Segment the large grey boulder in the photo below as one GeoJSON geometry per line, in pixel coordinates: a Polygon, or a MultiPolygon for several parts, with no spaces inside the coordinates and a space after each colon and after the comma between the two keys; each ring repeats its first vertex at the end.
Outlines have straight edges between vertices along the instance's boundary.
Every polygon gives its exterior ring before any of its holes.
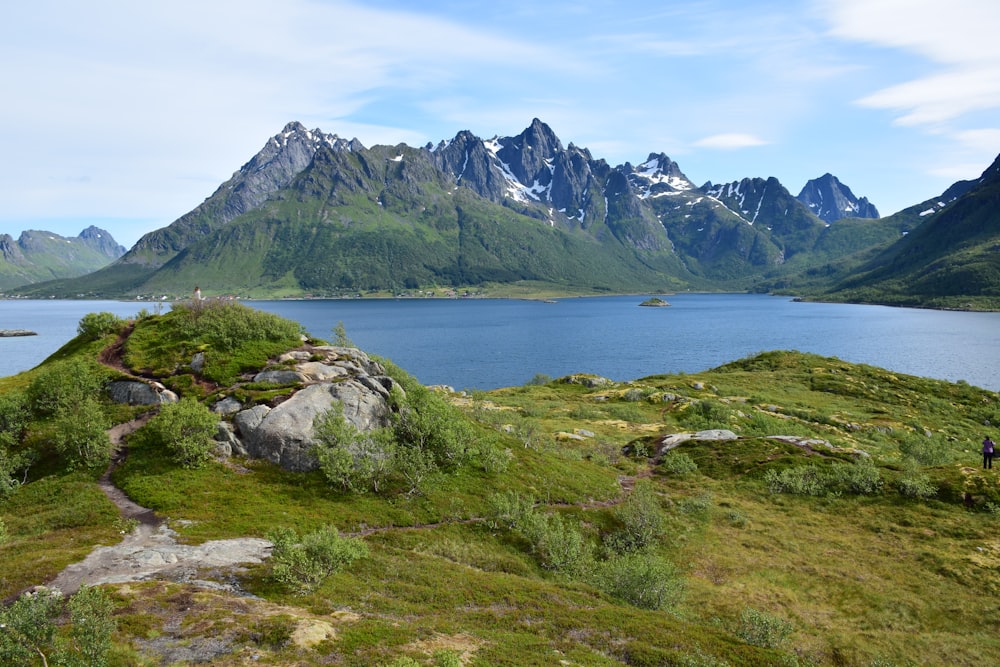
{"type": "Polygon", "coordinates": [[[307,379],[305,375],[295,370],[286,370],[278,369],[276,370],[266,370],[259,373],[254,376],[254,382],[262,383],[285,384],[289,384],[304,383],[307,379]]]}
{"type": "Polygon", "coordinates": [[[249,457],[265,459],[292,471],[307,471],[317,468],[317,461],[312,452],[314,444],[314,419],[334,409],[335,402],[340,404],[344,418],[362,432],[387,425],[389,413],[387,398],[388,390],[379,382],[368,377],[346,379],[340,382],[309,385],[295,393],[291,398],[270,409],[260,406],[237,413],[233,421],[249,457]],[[383,391],[375,391],[368,385],[374,385],[383,391]]]}
{"type": "Polygon", "coordinates": [[[177,402],[178,398],[175,393],[162,387],[162,385],[152,385],[141,381],[121,380],[110,382],[107,389],[110,399],[117,403],[132,405],[156,405],[177,402]]]}

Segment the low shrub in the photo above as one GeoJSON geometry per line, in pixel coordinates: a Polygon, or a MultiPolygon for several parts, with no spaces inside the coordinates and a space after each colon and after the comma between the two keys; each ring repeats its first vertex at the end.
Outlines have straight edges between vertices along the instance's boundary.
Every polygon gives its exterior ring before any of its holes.
{"type": "Polygon", "coordinates": [[[101,312],[97,313],[90,313],[84,316],[78,324],[77,330],[77,334],[89,340],[97,340],[111,333],[118,333],[125,325],[125,321],[114,314],[109,312],[101,312]]]}
{"type": "Polygon", "coordinates": [[[551,570],[568,570],[573,568],[580,560],[584,554],[584,540],[580,529],[569,520],[557,514],[547,514],[533,512],[526,516],[523,526],[517,530],[531,545],[531,550],[543,568],[551,570]]]}
{"type": "Polygon", "coordinates": [[[698,466],[691,456],[686,453],[675,450],[669,450],[662,458],[660,465],[660,470],[667,474],[678,476],[683,476],[693,474],[698,471],[698,466]]]}
{"type": "Polygon", "coordinates": [[[487,498],[486,525],[492,530],[518,530],[523,527],[526,517],[534,512],[535,500],[530,496],[521,495],[518,491],[504,491],[506,492],[492,494],[487,498]]]}
{"type": "Polygon", "coordinates": [[[186,468],[199,468],[210,460],[215,444],[214,436],[218,425],[218,416],[192,397],[184,397],[178,402],[164,405],[157,416],[146,425],[145,429],[171,456],[175,462],[186,468]]]}
{"type": "Polygon", "coordinates": [[[637,607],[653,610],[662,610],[671,608],[679,602],[683,594],[684,587],[682,578],[672,564],[656,556],[648,554],[628,554],[615,556],[597,565],[595,576],[595,585],[607,594],[625,601],[637,607]]]}
{"type": "Polygon", "coordinates": [[[915,461],[910,461],[904,464],[903,472],[897,484],[900,494],[906,497],[921,499],[928,499],[937,495],[938,488],[931,482],[930,477],[919,468],[915,461]]]}
{"type": "Polygon", "coordinates": [[[743,641],[749,644],[765,648],[780,648],[795,628],[791,623],[777,616],[748,607],[741,612],[736,632],[737,636],[743,641]]]}
{"type": "Polygon", "coordinates": [[[663,514],[657,497],[650,480],[638,480],[633,491],[614,511],[614,515],[620,527],[605,536],[605,545],[615,553],[624,554],[643,550],[655,544],[663,532],[663,514]]]}
{"type": "Polygon", "coordinates": [[[843,493],[858,495],[875,495],[882,491],[884,483],[879,470],[870,458],[863,456],[850,465],[838,464],[823,469],[815,465],[796,466],[780,470],[770,469],[765,473],[764,480],[771,492],[813,496],[835,495],[843,493]]]}
{"type": "Polygon", "coordinates": [[[278,582],[293,589],[298,593],[307,593],[313,591],[329,577],[357,560],[368,556],[368,546],[359,539],[342,537],[334,526],[327,526],[301,537],[291,528],[279,528],[269,532],[268,537],[273,543],[271,559],[272,577],[278,582]]]}

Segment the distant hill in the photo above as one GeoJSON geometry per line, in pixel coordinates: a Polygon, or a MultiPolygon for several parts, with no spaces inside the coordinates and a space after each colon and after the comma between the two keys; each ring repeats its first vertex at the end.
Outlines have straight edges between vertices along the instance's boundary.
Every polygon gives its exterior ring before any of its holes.
{"type": "Polygon", "coordinates": [[[919,218],[922,222],[892,245],[860,266],[823,297],[850,301],[943,307],[1000,309],[1000,156],[978,179],[957,183],[940,196],[904,210],[892,218],[919,218]]]}
{"type": "Polygon", "coordinates": [[[61,278],[72,278],[92,272],[105,266],[125,253],[126,249],[117,243],[109,233],[94,226],[89,226],[76,237],[67,238],[51,232],[34,230],[24,231],[16,240],[8,234],[0,234],[0,290],[8,290],[32,283],[61,278]]]}

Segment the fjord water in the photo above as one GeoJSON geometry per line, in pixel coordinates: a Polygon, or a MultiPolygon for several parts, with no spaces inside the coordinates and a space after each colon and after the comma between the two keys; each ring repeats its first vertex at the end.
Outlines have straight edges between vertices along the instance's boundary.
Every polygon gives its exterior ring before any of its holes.
{"type": "MultiPolygon", "coordinates": [[[[621,381],[656,374],[702,371],[758,352],[780,349],[815,353],[887,368],[897,372],[949,380],[1000,391],[1000,313],[974,313],[842,304],[800,303],[785,297],[738,294],[679,294],[666,297],[672,306],[660,308],[638,307],[644,297],[630,296],[563,299],[553,303],[526,300],[444,299],[254,301],[247,304],[298,321],[314,336],[332,340],[334,327],[342,321],[349,337],[363,350],[389,358],[424,383],[483,389],[524,384],[537,373],[555,377],[578,372],[597,374],[621,381]]],[[[0,338],[0,377],[32,368],[74,335],[77,322],[87,312],[108,311],[126,317],[149,305],[124,302],[0,301],[0,328],[29,328],[41,335],[29,338],[0,338]]]]}

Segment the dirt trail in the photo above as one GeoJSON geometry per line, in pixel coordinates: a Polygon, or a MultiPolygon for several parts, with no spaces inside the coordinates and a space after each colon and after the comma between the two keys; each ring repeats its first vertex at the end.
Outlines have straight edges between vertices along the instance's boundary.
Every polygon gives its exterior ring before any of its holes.
{"type": "MultiPolygon", "coordinates": [[[[206,587],[242,593],[233,579],[225,573],[241,564],[258,563],[268,556],[272,545],[269,541],[258,538],[248,538],[212,541],[196,546],[177,544],[175,532],[169,529],[164,520],[149,509],[138,505],[110,480],[115,467],[124,459],[124,450],[120,450],[99,481],[100,488],[116,506],[123,517],[139,521],[138,525],[115,546],[98,546],[83,560],[64,569],[48,586],[59,589],[66,595],[73,595],[81,586],[158,579],[194,583],[206,587]],[[214,569],[212,582],[198,577],[203,569],[214,569]],[[217,578],[228,579],[227,583],[220,583],[217,578]]],[[[136,419],[116,426],[108,431],[109,438],[118,450],[126,436],[141,428],[155,413],[151,412],[136,419]]]]}

